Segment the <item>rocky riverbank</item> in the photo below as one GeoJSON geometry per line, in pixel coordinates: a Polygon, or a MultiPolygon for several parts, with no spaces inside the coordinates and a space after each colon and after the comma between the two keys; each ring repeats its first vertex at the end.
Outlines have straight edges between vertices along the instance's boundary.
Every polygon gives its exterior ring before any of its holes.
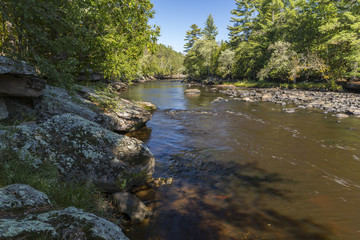
{"type": "MultiPolygon", "coordinates": [[[[292,90],[270,89],[242,89],[231,86],[217,86],[217,88],[213,88],[236,100],[247,102],[271,102],[285,106],[292,104],[296,106],[296,108],[315,108],[323,110],[326,113],[332,113],[339,117],[344,117],[353,116],[360,117],[360,95],[355,93],[325,92],[314,91],[292,90]]],[[[295,108],[287,108],[284,110],[290,112],[295,112],[295,108]]]]}
{"type": "Polygon", "coordinates": [[[0,221],[0,239],[127,239],[117,225],[99,217],[71,206],[59,207],[59,199],[56,205],[51,204],[46,192],[42,193],[36,190],[44,189],[57,198],[56,194],[63,195],[65,200],[71,203],[73,198],[84,202],[97,200],[85,198],[87,194],[95,198],[95,194],[103,194],[99,197],[100,207],[110,215],[126,214],[132,222],[141,222],[148,213],[144,204],[133,195],[125,191],[146,184],[154,171],[155,159],[147,147],[139,140],[121,134],[136,130],[145,125],[151,118],[151,111],[157,108],[150,103],[134,102],[120,98],[116,88],[111,84],[113,90],[103,91],[77,85],[70,92],[64,89],[47,85],[43,79],[38,78],[35,69],[26,63],[0,56],[0,188],[0,221]],[[90,194],[86,191],[97,191],[90,194]]]}

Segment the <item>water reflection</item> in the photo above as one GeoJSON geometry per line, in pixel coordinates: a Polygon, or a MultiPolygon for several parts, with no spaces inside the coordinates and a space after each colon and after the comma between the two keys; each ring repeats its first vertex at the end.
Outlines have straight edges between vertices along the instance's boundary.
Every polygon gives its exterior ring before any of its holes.
{"type": "Polygon", "coordinates": [[[132,239],[306,239],[360,239],[360,219],[353,215],[360,211],[360,136],[359,119],[351,118],[339,121],[334,117],[316,110],[298,109],[292,114],[285,113],[281,106],[269,103],[247,103],[236,101],[210,103],[220,95],[203,88],[200,97],[190,97],[183,94],[185,87],[182,83],[165,81],[141,84],[133,87],[126,93],[126,97],[153,102],[158,107],[147,127],[133,135],[145,141],[157,159],[155,177],[172,177],[176,180],[173,185],[145,195],[154,211],[153,217],[127,234],[132,239]]]}

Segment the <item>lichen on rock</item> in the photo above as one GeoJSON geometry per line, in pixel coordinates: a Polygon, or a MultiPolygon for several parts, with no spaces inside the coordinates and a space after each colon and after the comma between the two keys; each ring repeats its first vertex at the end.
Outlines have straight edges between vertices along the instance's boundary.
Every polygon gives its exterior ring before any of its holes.
{"type": "MultiPolygon", "coordinates": [[[[112,132],[103,128],[97,124],[81,117],[71,114],[65,114],[56,116],[41,124],[37,125],[29,125],[17,126],[14,132],[10,138],[12,144],[8,147],[20,152],[21,159],[25,160],[27,156],[31,156],[35,163],[50,162],[56,166],[62,178],[69,181],[76,181],[93,182],[105,191],[118,191],[117,181],[124,176],[135,176],[134,182],[141,183],[145,181],[147,176],[150,176],[154,170],[154,157],[146,146],[139,140],[112,132]]],[[[0,141],[9,141],[9,137],[7,131],[0,131],[0,141]]],[[[0,144],[1,147],[7,144],[0,144]]]]}
{"type": "Polygon", "coordinates": [[[43,193],[27,185],[21,184],[14,184],[0,189],[0,211],[12,211],[19,210],[27,208],[32,208],[44,206],[51,205],[49,198],[43,193]]]}

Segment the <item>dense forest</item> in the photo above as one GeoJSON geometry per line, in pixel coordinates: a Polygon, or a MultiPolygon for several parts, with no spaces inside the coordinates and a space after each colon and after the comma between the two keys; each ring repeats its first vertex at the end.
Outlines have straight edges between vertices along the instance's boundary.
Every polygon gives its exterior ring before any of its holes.
{"type": "Polygon", "coordinates": [[[158,26],[150,26],[148,20],[154,16],[153,5],[149,0],[127,0],[123,1],[109,0],[93,0],[89,1],[75,0],[71,1],[65,0],[23,0],[19,1],[5,0],[0,2],[0,51],[2,55],[11,57],[29,62],[35,66],[41,74],[51,82],[58,85],[71,85],[78,77],[95,72],[102,73],[108,79],[118,81],[130,81],[143,76],[173,74],[182,71],[182,57],[170,48],[156,43],[160,30],[158,26]]]}
{"type": "Polygon", "coordinates": [[[287,82],[305,82],[309,81],[334,83],[360,79],[360,1],[350,0],[331,1],[327,0],[236,0],[236,9],[232,10],[232,16],[231,21],[233,25],[228,27],[230,38],[229,42],[216,43],[215,38],[217,33],[214,21],[210,14],[202,31],[195,23],[186,34],[186,41],[185,48],[187,52],[185,62],[186,72],[191,79],[203,79],[217,77],[242,80],[287,82]]]}

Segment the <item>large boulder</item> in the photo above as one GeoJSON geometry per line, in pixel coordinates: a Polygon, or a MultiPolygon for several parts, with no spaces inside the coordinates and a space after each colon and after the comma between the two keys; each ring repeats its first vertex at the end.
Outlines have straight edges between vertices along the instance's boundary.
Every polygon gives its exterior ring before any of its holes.
{"type": "Polygon", "coordinates": [[[1,215],[0,224],[0,239],[80,239],[125,240],[129,239],[122,233],[121,228],[114,224],[93,214],[85,212],[74,207],[70,207],[62,210],[49,210],[52,206],[47,196],[43,193],[38,191],[27,185],[19,184],[16,184],[0,189],[0,211],[1,215]],[[25,208],[32,208],[32,214],[26,214],[17,210],[22,210],[25,208]]]}
{"type": "Polygon", "coordinates": [[[154,157],[148,149],[140,140],[115,133],[106,129],[95,123],[73,114],[65,114],[56,116],[45,122],[38,125],[22,125],[13,129],[10,135],[8,131],[0,130],[0,150],[5,147],[13,149],[20,152],[21,157],[25,160],[31,155],[35,166],[40,163],[47,161],[53,163],[58,169],[61,175],[64,180],[72,181],[76,180],[93,182],[106,192],[116,192],[121,190],[125,178],[128,184],[134,185],[143,183],[154,171],[154,157]]]}
{"type": "Polygon", "coordinates": [[[16,60],[2,56],[0,56],[0,96],[7,96],[30,97],[37,97],[41,95],[42,91],[45,87],[46,82],[42,79],[38,78],[35,68],[25,62],[16,60]]]}
{"type": "Polygon", "coordinates": [[[35,110],[40,121],[44,121],[56,115],[67,113],[72,113],[97,123],[113,131],[122,132],[134,131],[147,123],[151,118],[151,113],[143,108],[139,107],[130,101],[118,97],[114,99],[110,99],[105,96],[99,96],[93,89],[82,87],[80,90],[80,94],[69,95],[67,91],[60,88],[47,86],[42,95],[35,103],[35,110]],[[105,109],[101,109],[105,104],[114,105],[105,109]]]}

